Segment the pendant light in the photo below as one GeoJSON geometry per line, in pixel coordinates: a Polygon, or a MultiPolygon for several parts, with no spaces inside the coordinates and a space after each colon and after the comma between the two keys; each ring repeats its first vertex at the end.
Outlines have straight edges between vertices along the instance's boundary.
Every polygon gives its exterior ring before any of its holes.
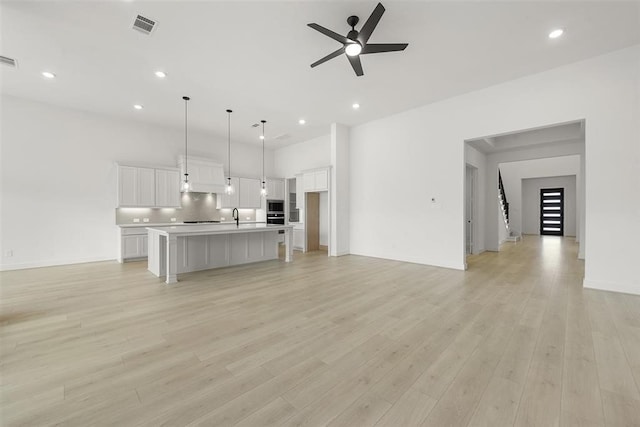
{"type": "Polygon", "coordinates": [[[225,193],[230,196],[233,192],[233,188],[231,184],[231,174],[230,151],[230,121],[231,113],[234,112],[230,109],[225,110],[228,114],[228,170],[227,185],[225,189],[225,193]]]}
{"type": "Polygon", "coordinates": [[[261,137],[262,141],[262,185],[260,193],[262,197],[266,197],[268,194],[267,195],[266,180],[264,171],[265,153],[265,135],[264,128],[266,121],[267,120],[261,120],[262,126],[262,133],[261,137]]]}
{"type": "Polygon", "coordinates": [[[184,179],[182,183],[182,192],[189,192],[190,188],[190,184],[188,178],[189,174],[188,173],[188,135],[187,131],[188,115],[187,104],[190,98],[186,96],[181,97],[185,102],[185,168],[184,179]]]}

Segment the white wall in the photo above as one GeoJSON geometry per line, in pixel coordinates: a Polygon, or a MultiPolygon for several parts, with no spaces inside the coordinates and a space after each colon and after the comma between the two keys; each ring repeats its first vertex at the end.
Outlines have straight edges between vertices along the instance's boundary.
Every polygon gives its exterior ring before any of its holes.
{"type": "Polygon", "coordinates": [[[283,147],[274,151],[274,172],[278,177],[287,178],[292,178],[297,174],[304,170],[327,166],[331,164],[330,153],[330,133],[326,135],[307,141],[283,147]]]}
{"type": "MultiPolygon", "coordinates": [[[[586,119],[586,226],[585,234],[588,238],[586,249],[585,286],[640,294],[640,280],[634,267],[637,255],[636,242],[640,240],[640,180],[632,179],[640,168],[640,45],[505,83],[391,116],[352,128],[350,136],[351,230],[351,253],[464,269],[464,141],[481,136],[493,135],[586,119]],[[624,224],[625,233],[610,233],[611,223],[624,224]]],[[[497,235],[497,214],[487,214],[487,233],[497,235]]],[[[487,193],[496,201],[497,186],[487,187],[487,193]]],[[[488,167],[487,182],[496,182],[495,174],[488,167]]]]}
{"type": "MultiPolygon", "coordinates": [[[[517,161],[504,163],[500,163],[498,166],[501,172],[503,183],[509,204],[510,214],[510,224],[511,230],[518,234],[539,234],[537,233],[529,233],[523,230],[524,203],[523,188],[523,179],[548,177],[569,176],[581,176],[580,163],[580,155],[571,155],[531,160],[517,161]]],[[[576,223],[577,223],[575,206],[576,196],[575,194],[576,182],[574,177],[573,184],[573,217],[571,218],[572,234],[565,235],[576,236],[576,223]]]]}
{"type": "MultiPolygon", "coordinates": [[[[1,99],[2,104],[1,153],[1,180],[0,241],[3,269],[115,259],[117,255],[115,218],[116,196],[116,161],[157,165],[175,166],[184,149],[184,130],[120,120],[101,115],[58,107],[3,95],[1,99]],[[13,257],[7,257],[7,251],[13,251],[13,257]]],[[[259,178],[261,172],[262,148],[232,142],[232,174],[259,178]]],[[[211,158],[226,164],[226,141],[217,141],[209,135],[189,131],[189,154],[211,158]]],[[[273,170],[273,153],[267,150],[266,169],[269,175],[273,170]]]]}
{"type": "Polygon", "coordinates": [[[546,188],[564,188],[564,236],[576,236],[577,213],[576,204],[576,175],[571,176],[565,176],[542,178],[522,179],[522,233],[528,234],[538,235],[540,222],[540,190],[546,188]]]}

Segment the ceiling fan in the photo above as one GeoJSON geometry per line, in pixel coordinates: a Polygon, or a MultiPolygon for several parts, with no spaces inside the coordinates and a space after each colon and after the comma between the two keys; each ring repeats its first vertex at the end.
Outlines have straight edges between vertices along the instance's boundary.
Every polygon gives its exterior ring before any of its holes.
{"type": "Polygon", "coordinates": [[[342,47],[310,65],[312,68],[317,66],[344,53],[345,53],[349,61],[357,76],[361,76],[364,74],[360,58],[360,55],[367,54],[399,51],[403,51],[408,45],[407,43],[397,44],[373,44],[367,43],[386,9],[379,2],[376,7],[359,32],[355,28],[359,21],[359,16],[349,16],[346,21],[351,28],[346,37],[315,23],[308,24],[308,26],[343,44],[342,47]]]}

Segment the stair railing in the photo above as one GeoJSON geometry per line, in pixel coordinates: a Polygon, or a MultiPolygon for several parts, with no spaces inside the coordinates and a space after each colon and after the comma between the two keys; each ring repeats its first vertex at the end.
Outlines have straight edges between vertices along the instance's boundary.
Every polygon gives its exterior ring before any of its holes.
{"type": "Polygon", "coordinates": [[[499,172],[499,178],[498,183],[499,187],[499,191],[503,206],[504,213],[507,224],[508,226],[509,220],[509,204],[507,200],[506,195],[504,188],[503,182],[501,176],[500,169],[499,172]]]}

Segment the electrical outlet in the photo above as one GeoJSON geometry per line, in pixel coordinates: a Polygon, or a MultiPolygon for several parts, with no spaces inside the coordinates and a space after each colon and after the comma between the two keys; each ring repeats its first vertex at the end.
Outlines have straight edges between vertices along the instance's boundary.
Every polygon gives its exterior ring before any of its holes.
{"type": "Polygon", "coordinates": [[[5,257],[13,257],[13,250],[9,250],[5,252],[5,257]]]}
{"type": "Polygon", "coordinates": [[[143,218],[143,222],[146,223],[150,222],[149,221],[149,218],[143,218]]]}
{"type": "Polygon", "coordinates": [[[246,217],[246,220],[250,220],[252,218],[250,217],[246,217]]]}
{"type": "Polygon", "coordinates": [[[221,221],[224,221],[226,218],[225,217],[221,217],[221,221]]]}
{"type": "Polygon", "coordinates": [[[176,222],[176,218],[170,218],[171,223],[172,222],[176,222]]]}
{"type": "Polygon", "coordinates": [[[135,223],[139,223],[140,221],[140,219],[138,218],[134,218],[133,221],[135,223]]]}

